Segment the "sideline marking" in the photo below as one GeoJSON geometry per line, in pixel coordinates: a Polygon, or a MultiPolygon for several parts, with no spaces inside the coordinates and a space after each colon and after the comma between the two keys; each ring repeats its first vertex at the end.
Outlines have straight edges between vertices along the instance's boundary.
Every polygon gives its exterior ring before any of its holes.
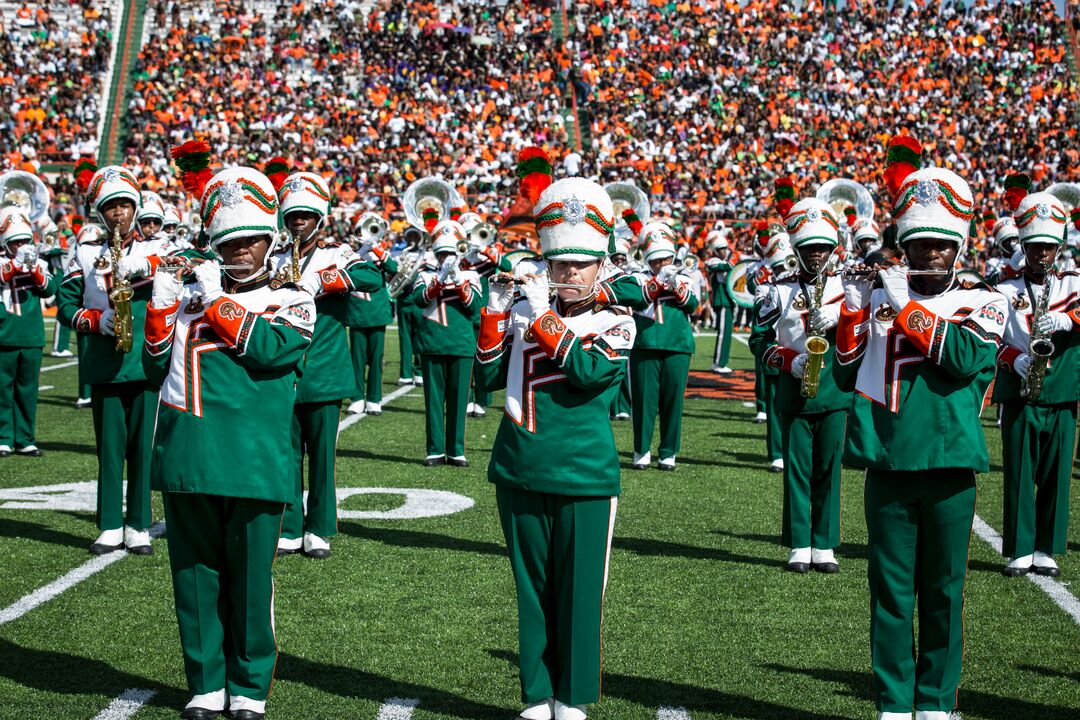
{"type": "Polygon", "coordinates": [[[156,691],[143,689],[129,688],[116,698],[100,713],[93,720],[126,720],[136,713],[139,709],[155,695],[156,691]]]}
{"type": "MultiPolygon", "coordinates": [[[[365,412],[361,413],[353,414],[348,415],[339,422],[338,431],[338,436],[344,430],[369,415],[365,412]]],[[[384,397],[381,405],[386,405],[394,400],[407,394],[417,387],[413,385],[405,385],[393,391],[384,397]]]]}
{"type": "MultiPolygon", "coordinates": [[[[124,548],[104,555],[94,557],[66,574],[46,585],[26,595],[11,605],[0,611],[0,625],[14,620],[59,595],[128,555],[124,548]]],[[[150,534],[152,538],[160,537],[166,528],[164,522],[159,521],[150,528],[150,534]]],[[[125,715],[117,717],[128,717],[125,715]]]]}
{"type": "Polygon", "coordinates": [[[66,362],[45,366],[40,369],[41,373],[47,372],[53,370],[61,369],[74,366],[78,364],[78,360],[71,360],[66,362]]]}
{"type": "Polygon", "coordinates": [[[411,720],[415,709],[420,703],[419,699],[394,697],[388,699],[380,706],[376,720],[411,720]]]}

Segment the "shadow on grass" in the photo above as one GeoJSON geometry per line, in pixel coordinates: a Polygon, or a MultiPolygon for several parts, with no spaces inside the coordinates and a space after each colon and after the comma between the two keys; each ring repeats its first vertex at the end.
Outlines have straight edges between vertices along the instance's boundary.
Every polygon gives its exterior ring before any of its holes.
{"type": "Polygon", "coordinates": [[[66,452],[76,454],[83,454],[96,456],[96,448],[94,445],[77,443],[43,441],[37,443],[40,449],[47,454],[51,452],[66,452]]]}
{"type": "MultiPolygon", "coordinates": [[[[603,676],[603,695],[628,701],[649,709],[650,714],[655,713],[658,706],[684,707],[689,712],[712,712],[750,720],[835,720],[835,716],[816,713],[758,699],[677,682],[624,674],[605,672],[603,676]]],[[[518,657],[515,652],[490,648],[487,652],[494,658],[501,659],[517,667],[518,657]]]]}
{"type": "Polygon", "coordinates": [[[421,467],[422,457],[403,457],[399,455],[392,455],[375,453],[367,450],[343,448],[339,447],[337,453],[337,458],[349,458],[379,461],[410,465],[421,467]]]}
{"type": "Polygon", "coordinates": [[[92,539],[53,529],[43,524],[11,519],[0,519],[0,537],[9,538],[24,538],[51,544],[82,548],[88,547],[92,539]]]}
{"type": "Polygon", "coordinates": [[[1080,672],[1067,672],[1059,669],[1028,665],[1017,665],[1015,669],[1049,677],[1060,677],[1078,684],[1080,687],[1080,672]]]}
{"type": "Polygon", "coordinates": [[[642,556],[665,557],[680,557],[690,559],[702,559],[763,566],[776,569],[781,567],[778,560],[738,554],[721,548],[711,548],[644,538],[622,537],[615,535],[612,544],[613,549],[630,552],[642,556]]]}
{"type": "MultiPolygon", "coordinates": [[[[185,690],[164,685],[156,681],[116,669],[106,662],[61,652],[24,647],[5,639],[0,639],[0,675],[22,686],[43,692],[70,695],[106,695],[110,700],[130,688],[152,690],[156,693],[147,703],[154,706],[181,709],[190,698],[185,690]]],[[[174,650],[178,654],[180,650],[178,645],[174,650]]]]}
{"type": "Polygon", "coordinates": [[[478,720],[501,719],[511,716],[508,709],[475,702],[449,692],[426,686],[397,680],[359,669],[332,665],[284,653],[278,656],[276,679],[298,683],[333,695],[371,700],[381,703],[388,698],[416,698],[425,712],[478,720]]]}
{"type": "MultiPolygon", "coordinates": [[[[976,715],[987,720],[1019,720],[1028,718],[1042,720],[1076,720],[1075,710],[1009,697],[998,696],[979,691],[966,690],[962,685],[959,692],[958,708],[962,713],[976,715]]],[[[795,668],[773,663],[761,666],[779,672],[807,676],[823,682],[847,685],[847,694],[871,702],[873,698],[871,674],[823,668],[795,668]]],[[[1049,674],[1059,674],[1066,679],[1070,679],[1068,675],[1049,670],[1049,674]]],[[[1034,668],[1035,673],[1045,669],[1034,668]]]]}
{"type": "Polygon", "coordinates": [[[339,520],[338,528],[339,532],[356,538],[378,542],[392,546],[425,549],[438,549],[501,556],[507,556],[507,549],[496,543],[458,538],[442,534],[373,526],[339,520]]]}

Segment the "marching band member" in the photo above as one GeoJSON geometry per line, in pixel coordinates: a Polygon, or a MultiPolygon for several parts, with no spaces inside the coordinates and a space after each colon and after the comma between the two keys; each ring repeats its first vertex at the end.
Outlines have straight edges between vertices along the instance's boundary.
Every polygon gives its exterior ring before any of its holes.
{"type": "Polygon", "coordinates": [[[58,291],[59,282],[49,271],[47,262],[39,257],[34,241],[34,229],[29,219],[16,208],[8,207],[0,211],[0,243],[4,254],[0,260],[0,298],[3,304],[3,313],[0,317],[0,457],[10,456],[13,451],[20,455],[39,457],[43,453],[35,444],[36,414],[40,371],[45,340],[41,299],[51,297],[58,291]]]}
{"type": "Polygon", "coordinates": [[[150,456],[158,394],[148,387],[139,351],[125,352],[118,348],[115,335],[116,313],[108,295],[117,276],[128,279],[134,292],[131,302],[132,347],[137,350],[143,342],[145,310],[151,294],[152,275],[160,260],[174,250],[164,237],[143,238],[135,221],[141,202],[141,189],[134,175],[125,167],[112,165],[97,170],[91,160],[83,159],[75,166],[76,180],[104,233],[98,240],[79,242],[60,287],[58,303],[58,320],[72,327],[80,336],[80,366],[90,387],[98,463],[97,524],[102,533],[90,547],[92,554],[103,554],[126,546],[131,554],[151,555],[150,456]],[[120,260],[114,267],[111,246],[114,231],[120,232],[120,260]],[[123,489],[125,460],[128,467],[125,519],[123,489]]]}
{"type": "Polygon", "coordinates": [[[137,214],[137,220],[141,236],[145,238],[152,238],[162,230],[165,217],[165,209],[163,201],[157,193],[145,190],[140,193],[142,202],[137,214]]]}
{"type": "MultiPolygon", "coordinates": [[[[894,266],[877,274],[882,287],[874,287],[872,275],[849,275],[845,281],[845,300],[837,330],[836,369],[841,387],[857,391],[850,416],[844,463],[866,469],[865,510],[868,529],[868,575],[871,604],[871,649],[875,702],[881,720],[910,720],[913,707],[918,720],[946,720],[955,708],[963,654],[963,605],[969,541],[975,513],[976,473],[989,470],[988,455],[979,415],[994,369],[996,353],[1007,313],[1005,298],[985,284],[960,284],[955,280],[954,263],[963,250],[975,207],[968,183],[951,171],[934,167],[918,170],[922,146],[906,135],[890,141],[885,179],[893,199],[892,216],[897,219],[897,240],[911,266],[894,266]],[[918,606],[917,646],[912,626],[918,606]]],[[[854,266],[848,273],[865,271],[865,266],[854,266]]]]}
{"type": "MultiPolygon", "coordinates": [[[[765,222],[761,222],[757,229],[754,247],[761,259],[747,271],[748,290],[752,290],[755,298],[752,319],[756,323],[761,303],[768,293],[772,281],[789,273],[790,239],[786,232],[775,230],[765,222]]],[[[784,471],[783,448],[779,415],[775,408],[778,370],[762,362],[760,358],[755,358],[755,392],[757,412],[753,422],[766,424],[766,448],[770,472],[779,473],[784,471]]],[[[794,188],[789,186],[790,196],[794,198],[794,188]]]]}
{"type": "Polygon", "coordinates": [[[1018,251],[1019,233],[1014,218],[1010,216],[1004,216],[996,220],[993,230],[993,249],[997,252],[987,260],[985,271],[986,280],[988,284],[997,285],[1001,280],[1019,275],[1023,267],[1023,253],[1018,251]]]}
{"type": "Polygon", "coordinates": [[[727,286],[728,275],[738,261],[738,255],[729,245],[726,233],[719,231],[710,232],[709,252],[713,255],[705,260],[705,267],[709,275],[712,291],[710,300],[716,317],[717,335],[713,358],[712,371],[721,374],[730,374],[733,370],[728,366],[730,359],[730,351],[736,303],[727,286]]]}
{"type": "MultiPolygon", "coordinates": [[[[63,277],[68,247],[72,245],[77,231],[67,226],[62,231],[50,217],[46,216],[33,223],[38,256],[45,261],[48,274],[58,279],[63,277]]],[[[54,325],[49,357],[70,358],[74,355],[69,348],[71,337],[71,329],[56,321],[54,325]]],[[[55,298],[46,301],[46,306],[55,306],[55,298]]],[[[78,222],[81,229],[81,218],[72,218],[72,224],[78,222]]]]}
{"type": "Polygon", "coordinates": [[[480,279],[476,272],[461,268],[461,248],[468,242],[461,224],[446,219],[433,227],[431,248],[439,269],[421,271],[410,294],[402,302],[422,308],[423,315],[417,331],[422,366],[426,422],[426,467],[448,463],[456,467],[468,467],[465,451],[465,421],[476,336],[472,317],[479,311],[480,279]]]}
{"type": "MultiPolygon", "coordinates": [[[[630,279],[629,264],[630,245],[629,240],[616,236],[614,240],[613,252],[609,257],[609,261],[604,269],[602,280],[609,281],[619,278],[630,279]]],[[[611,411],[611,418],[618,421],[625,421],[631,418],[632,405],[629,373],[626,373],[619,385],[619,389],[612,400],[611,411]]],[[[638,286],[634,281],[634,290],[638,286]]]]}
{"type": "Polygon", "coordinates": [[[277,657],[273,625],[273,566],[285,504],[294,501],[293,458],[282,449],[290,446],[296,370],[310,342],[316,309],[310,294],[290,284],[274,287],[271,282],[271,254],[278,237],[277,199],[269,179],[249,167],[234,167],[212,176],[203,191],[196,186],[191,190],[202,197],[201,215],[212,245],[221,252],[225,265],[250,267],[222,271],[215,261],[194,267],[195,283],[184,285],[180,272],[159,267],[153,282],[153,297],[146,315],[144,358],[152,384],[162,390],[153,450],[153,485],[162,492],[169,535],[168,550],[185,672],[191,697],[181,716],[189,720],[211,720],[227,709],[234,720],[263,719],[277,657]]]}
{"type": "Polygon", "coordinates": [[[651,442],[658,411],[660,428],[659,469],[672,472],[680,448],[682,409],[690,362],[695,346],[690,317],[699,304],[690,280],[673,262],[675,255],[674,235],[669,226],[660,222],[651,222],[643,228],[641,237],[643,256],[650,269],[632,276],[639,286],[639,294],[625,303],[634,310],[637,338],[630,360],[632,419],[634,434],[634,468],[647,469],[651,463],[651,442]]]}
{"type": "Polygon", "coordinates": [[[487,477],[496,485],[496,498],[516,586],[519,624],[519,660],[524,720],[584,720],[587,705],[600,700],[602,607],[620,482],[619,460],[608,415],[611,401],[624,374],[636,331],[632,318],[621,309],[595,302],[594,287],[608,251],[614,216],[611,201],[600,185],[581,178],[567,178],[545,188],[526,174],[521,191],[539,193],[535,208],[542,250],[554,282],[575,284],[583,289],[559,288],[553,299],[547,274],[527,274],[517,300],[513,284],[493,284],[488,307],[484,310],[476,353],[482,385],[489,390],[506,388],[506,408],[494,444],[487,477]],[[564,453],[567,438],[588,451],[564,453]]]}
{"type": "MultiPolygon", "coordinates": [[[[401,386],[411,384],[422,387],[421,358],[418,341],[418,328],[423,319],[423,309],[411,303],[405,302],[403,296],[395,299],[395,310],[398,326],[400,369],[397,384],[401,386]]],[[[402,233],[407,245],[404,253],[424,253],[421,244],[424,233],[419,228],[409,227],[402,233]]]]}
{"type": "Polygon", "coordinates": [[[749,345],[762,364],[779,370],[774,407],[779,414],[784,464],[784,497],[781,542],[790,549],[786,570],[805,574],[810,568],[829,574],[840,570],[833,551],[840,544],[841,459],[850,393],[838,388],[832,376],[835,331],[844,294],[841,278],[828,272],[828,262],[839,243],[839,221],[829,204],[812,197],[791,205],[791,200],[777,202],[798,260],[798,272],[773,281],[762,298],[749,345]],[[809,361],[807,338],[811,335],[827,338],[828,345],[819,368],[817,386],[808,397],[804,379],[809,361]]]}
{"type": "Polygon", "coordinates": [[[320,241],[319,236],[330,210],[331,192],[321,176],[308,172],[299,172],[288,176],[279,189],[280,214],[297,249],[285,248],[273,256],[278,274],[274,284],[282,284],[295,273],[300,277],[299,285],[314,297],[316,308],[315,327],[297,385],[293,427],[293,453],[295,465],[295,487],[293,499],[285,511],[278,551],[284,555],[302,551],[310,558],[323,559],[330,557],[329,538],[337,534],[337,505],[335,485],[335,459],[338,427],[342,399],[356,395],[356,379],[354,373],[342,371],[352,367],[345,322],[350,291],[375,292],[384,285],[381,273],[372,265],[361,260],[349,246],[332,239],[320,241]],[[306,508],[303,501],[304,455],[308,458],[307,478],[308,494],[306,508]],[[299,267],[294,267],[294,254],[299,258],[299,267]]]}
{"type": "MultiPolygon", "coordinates": [[[[349,329],[350,353],[357,386],[353,401],[346,410],[351,413],[381,414],[382,390],[382,369],[386,329],[393,317],[393,310],[389,293],[386,286],[384,273],[395,274],[398,268],[384,243],[377,242],[371,245],[363,259],[373,263],[380,271],[380,277],[383,281],[379,289],[374,292],[356,291],[349,293],[345,323],[349,329]]],[[[354,225],[354,233],[361,227],[369,215],[382,219],[373,213],[363,213],[354,225]]]]}
{"type": "Polygon", "coordinates": [[[1069,493],[1080,391],[1077,379],[1080,338],[1080,274],[1056,271],[1055,262],[1065,241],[1068,215],[1061,201],[1047,192],[1013,197],[1015,222],[1025,260],[1022,276],[1001,281],[996,288],[1008,299],[1009,307],[993,398],[1001,406],[1004,482],[1003,554],[1010,559],[1002,571],[1008,577],[1024,575],[1033,569],[1038,574],[1056,576],[1061,572],[1052,556],[1066,552],[1069,508],[1069,493]],[[1041,358],[1031,351],[1048,352],[1052,355],[1041,358]]]}
{"type": "Polygon", "coordinates": [[[882,247],[880,226],[871,218],[858,218],[851,227],[852,239],[857,255],[855,259],[849,260],[849,264],[865,263],[869,255],[882,247]]]}

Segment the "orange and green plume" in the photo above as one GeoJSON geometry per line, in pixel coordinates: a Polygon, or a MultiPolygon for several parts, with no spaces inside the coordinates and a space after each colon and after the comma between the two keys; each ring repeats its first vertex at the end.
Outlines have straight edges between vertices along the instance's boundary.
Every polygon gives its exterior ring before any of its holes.
{"type": "Polygon", "coordinates": [[[923,151],[921,144],[914,138],[908,135],[895,135],[889,141],[883,178],[890,195],[894,202],[905,179],[913,172],[920,169],[923,151]]]}

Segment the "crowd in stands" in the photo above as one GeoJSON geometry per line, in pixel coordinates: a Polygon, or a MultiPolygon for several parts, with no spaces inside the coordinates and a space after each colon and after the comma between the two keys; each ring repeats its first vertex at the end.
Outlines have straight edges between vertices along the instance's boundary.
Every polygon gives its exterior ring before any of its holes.
{"type": "MultiPolygon", "coordinates": [[[[546,144],[559,161],[559,172],[634,180],[652,196],[657,211],[701,228],[700,217],[751,218],[765,213],[774,177],[790,173],[802,195],[830,176],[852,177],[876,191],[887,138],[904,127],[921,140],[932,161],[954,168],[969,180],[987,210],[998,211],[1002,180],[1009,169],[1029,171],[1037,185],[1080,178],[1077,90],[1065,53],[1074,36],[1049,2],[951,4],[849,2],[841,9],[806,0],[797,6],[773,0],[582,0],[566,3],[567,40],[555,39],[565,11],[555,2],[335,0],[281,3],[264,0],[148,0],[144,46],[135,64],[125,154],[148,188],[179,195],[167,149],[197,135],[209,140],[219,161],[260,165],[279,153],[334,180],[341,203],[387,208],[414,178],[439,173],[461,188],[479,212],[497,212],[511,194],[514,151],[527,144],[546,144]],[[577,154],[572,103],[583,122],[585,148],[577,154]]],[[[60,26],[41,8],[25,26],[7,28],[0,40],[0,123],[7,160],[60,150],[72,157],[92,141],[100,83],[109,52],[108,15],[98,0],[71,0],[87,17],[82,27],[60,26]]]]}
{"type": "Polygon", "coordinates": [[[99,105],[109,63],[112,39],[110,3],[99,0],[68,0],[54,3],[22,3],[7,17],[0,16],[0,146],[4,167],[37,167],[40,162],[70,161],[75,155],[96,153],[99,105]]]}

